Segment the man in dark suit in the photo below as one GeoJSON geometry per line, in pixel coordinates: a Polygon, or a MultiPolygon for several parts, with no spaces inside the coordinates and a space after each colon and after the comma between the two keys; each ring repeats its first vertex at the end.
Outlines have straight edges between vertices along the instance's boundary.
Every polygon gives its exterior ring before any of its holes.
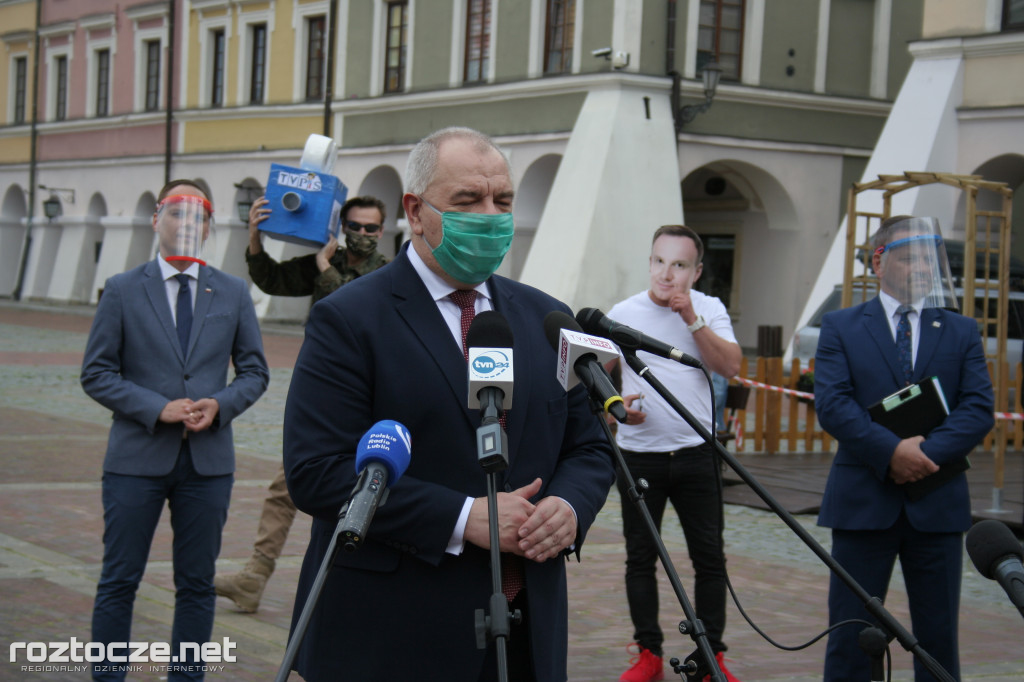
{"type": "MultiPolygon", "coordinates": [[[[234,457],[231,421],[260,398],[270,380],[254,308],[245,281],[206,266],[201,257],[213,210],[203,189],[190,181],[175,180],[161,190],[153,223],[160,242],[158,258],[108,280],[94,319],[84,356],[81,381],[86,394],[114,412],[103,469],[104,559],[93,610],[92,642],[129,642],[135,594],[146,567],[150,546],[165,500],[171,511],[176,602],[172,634],[172,655],[178,656],[181,643],[207,643],[212,632],[215,598],[212,580],[233,483],[234,457]],[[229,363],[234,365],[235,377],[227,384],[229,363]]],[[[196,651],[189,647],[189,654],[167,671],[169,680],[202,679],[203,673],[195,671],[196,651]]],[[[94,679],[124,679],[124,667],[102,662],[94,665],[94,679]]]]}
{"type": "Polygon", "coordinates": [[[552,310],[568,311],[565,305],[533,288],[493,275],[511,243],[513,189],[507,160],[489,138],[468,128],[440,130],[419,143],[410,154],[403,205],[414,237],[390,265],[356,280],[313,306],[289,391],[284,424],[285,465],[293,500],[315,518],[296,598],[296,615],[301,611],[335,528],[338,515],[356,481],[354,455],[359,438],[378,420],[395,419],[410,429],[412,461],[372,520],[364,545],[355,553],[342,553],[333,564],[295,666],[306,681],[420,679],[466,681],[498,679],[493,643],[486,652],[476,647],[473,611],[486,608],[491,591],[485,474],[478,460],[475,436],[481,417],[468,407],[464,332],[473,313],[494,308],[506,318],[514,334],[515,403],[506,413],[510,467],[499,474],[498,518],[504,575],[522,579],[523,589],[505,591],[512,607],[524,610],[525,624],[513,628],[509,643],[509,680],[559,682],[566,680],[567,622],[566,552],[580,547],[614,480],[609,446],[581,388],[565,393],[556,379],[556,357],[543,332],[543,318],[552,310]]]}
{"type": "MultiPolygon", "coordinates": [[[[963,472],[919,499],[909,497],[905,485],[931,476],[950,463],[967,455],[991,429],[994,421],[992,389],[976,321],[941,307],[951,297],[936,292],[951,292],[945,255],[935,220],[898,216],[885,220],[873,238],[873,268],[882,289],[879,296],[860,305],[830,313],[823,319],[815,366],[815,404],[821,424],[839,443],[823,499],[818,524],[832,528],[833,556],[869,594],[884,599],[896,557],[900,560],[908,595],[914,634],[926,651],[957,679],[959,675],[957,632],[962,560],[962,534],[972,524],[967,480],[963,472]],[[867,408],[908,384],[938,376],[950,413],[929,433],[902,439],[872,420],[867,408]]],[[[859,625],[846,625],[831,633],[826,653],[825,680],[870,680],[870,659],[858,646],[859,625]]],[[[862,604],[842,582],[832,575],[829,596],[830,624],[854,618],[871,620],[862,604]]],[[[934,679],[915,660],[915,680],[934,679]]]]}

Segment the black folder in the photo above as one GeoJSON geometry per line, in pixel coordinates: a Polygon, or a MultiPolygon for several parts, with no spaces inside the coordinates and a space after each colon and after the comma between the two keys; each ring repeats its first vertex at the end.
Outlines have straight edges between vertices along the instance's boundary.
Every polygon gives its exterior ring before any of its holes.
{"type": "MultiPolygon", "coordinates": [[[[925,436],[944,421],[949,411],[938,377],[933,376],[906,387],[886,397],[868,408],[872,420],[888,429],[902,439],[918,435],[925,436]]],[[[966,455],[941,465],[938,471],[920,480],[903,485],[909,499],[917,501],[971,467],[966,455]]]]}

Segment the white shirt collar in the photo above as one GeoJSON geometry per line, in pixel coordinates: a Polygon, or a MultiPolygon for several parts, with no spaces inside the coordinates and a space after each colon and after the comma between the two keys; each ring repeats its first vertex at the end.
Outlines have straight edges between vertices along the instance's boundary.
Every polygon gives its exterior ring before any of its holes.
{"type": "Polygon", "coordinates": [[[163,258],[162,254],[157,253],[157,258],[161,273],[162,279],[166,281],[179,274],[184,274],[189,275],[193,280],[198,280],[199,272],[199,264],[193,261],[189,265],[184,271],[180,271],[163,258]]]}
{"type": "MultiPolygon", "coordinates": [[[[408,257],[414,269],[420,277],[434,301],[440,301],[446,299],[456,288],[447,283],[442,277],[429,268],[419,255],[411,242],[406,251],[408,257]]],[[[480,296],[490,300],[490,296],[486,280],[474,287],[480,296]]]]}

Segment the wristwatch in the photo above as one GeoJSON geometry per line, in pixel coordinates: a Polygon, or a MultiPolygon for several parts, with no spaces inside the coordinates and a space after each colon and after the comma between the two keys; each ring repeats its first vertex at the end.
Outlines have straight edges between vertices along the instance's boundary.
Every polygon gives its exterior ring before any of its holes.
{"type": "Polygon", "coordinates": [[[687,326],[688,332],[694,333],[699,330],[706,326],[705,320],[702,315],[698,315],[695,321],[691,324],[687,326]]]}

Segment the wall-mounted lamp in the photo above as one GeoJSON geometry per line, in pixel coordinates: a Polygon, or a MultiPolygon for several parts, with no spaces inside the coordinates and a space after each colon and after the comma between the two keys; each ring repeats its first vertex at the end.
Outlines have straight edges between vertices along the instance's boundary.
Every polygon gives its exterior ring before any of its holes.
{"type": "Polygon", "coordinates": [[[249,220],[249,213],[255,198],[259,197],[264,192],[261,186],[249,186],[244,184],[236,183],[233,185],[239,190],[245,193],[244,197],[240,196],[237,205],[238,217],[243,224],[248,224],[249,220]]]}
{"type": "Polygon", "coordinates": [[[675,71],[669,72],[673,79],[671,98],[671,103],[674,119],[676,133],[680,132],[684,125],[693,121],[697,115],[709,109],[716,92],[722,69],[717,62],[710,62],[703,67],[702,76],[705,100],[702,104],[694,105],[680,106],[681,88],[681,75],[675,71]]]}
{"type": "Polygon", "coordinates": [[[75,189],[50,187],[40,184],[39,188],[50,192],[50,196],[42,202],[44,214],[50,221],[63,214],[62,205],[61,200],[71,203],[75,203],[75,189]]]}

